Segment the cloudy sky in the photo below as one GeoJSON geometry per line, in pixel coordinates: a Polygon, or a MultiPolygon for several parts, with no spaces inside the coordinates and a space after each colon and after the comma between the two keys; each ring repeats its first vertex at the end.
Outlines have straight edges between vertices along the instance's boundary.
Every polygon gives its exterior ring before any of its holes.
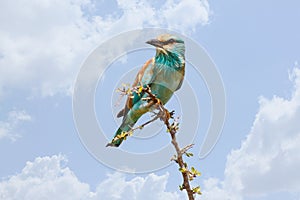
{"type": "MultiPolygon", "coordinates": [[[[159,170],[154,169],[148,173],[123,173],[100,162],[81,141],[73,118],[72,99],[75,80],[84,62],[94,50],[106,41],[124,32],[142,28],[165,28],[190,38],[202,46],[216,65],[224,84],[226,96],[226,117],[221,137],[212,152],[205,159],[200,159],[195,156],[187,161],[201,171],[203,175],[192,184],[200,185],[203,195],[198,199],[209,200],[220,199],[237,200],[300,199],[300,176],[298,172],[300,165],[300,84],[299,51],[300,37],[299,33],[300,3],[294,0],[283,2],[267,0],[263,1],[233,1],[168,0],[164,1],[126,0],[109,1],[75,0],[7,1],[0,1],[0,154],[1,158],[0,173],[0,199],[168,199],[185,199],[185,193],[178,191],[181,179],[177,166],[172,164],[159,170]]],[[[115,103],[111,98],[115,94],[114,87],[122,82],[122,74],[127,74],[129,81],[139,66],[154,54],[154,49],[148,48],[119,58],[108,68],[95,93],[95,111],[99,123],[104,124],[103,130],[109,140],[120,121],[114,121],[115,103]]],[[[195,77],[192,68],[188,68],[184,85],[193,88],[200,112],[199,128],[194,142],[198,145],[191,151],[197,155],[211,117],[208,91],[201,93],[198,89],[206,88],[201,76],[195,77]]],[[[142,131],[138,133],[141,138],[130,138],[121,149],[136,153],[142,153],[154,151],[169,142],[161,123],[151,126],[160,133],[145,139],[142,131]]],[[[178,96],[174,98],[167,107],[178,110],[178,96]]],[[[181,118],[188,116],[182,108],[181,118]]],[[[180,104],[190,105],[189,101],[180,104]]],[[[128,171],[136,172],[131,167],[128,171]]]]}

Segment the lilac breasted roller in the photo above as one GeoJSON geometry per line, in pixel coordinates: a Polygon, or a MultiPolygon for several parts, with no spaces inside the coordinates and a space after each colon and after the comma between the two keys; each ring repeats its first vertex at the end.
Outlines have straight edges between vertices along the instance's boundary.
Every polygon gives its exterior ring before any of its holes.
{"type": "MultiPolygon", "coordinates": [[[[156,55],[145,63],[139,71],[131,87],[139,86],[146,87],[146,86],[150,87],[152,93],[164,104],[166,104],[176,90],[180,89],[184,78],[185,70],[185,46],[183,40],[174,35],[167,34],[163,34],[154,39],[145,42],[156,47],[156,55]]],[[[147,101],[143,100],[149,95],[146,93],[139,93],[133,92],[132,97],[128,97],[126,103],[125,108],[118,113],[117,117],[123,117],[122,123],[116,132],[114,138],[118,135],[123,134],[121,133],[130,131],[141,116],[151,110],[151,107],[149,107],[147,101]]],[[[120,138],[118,139],[114,139],[106,146],[111,146],[118,147],[125,138],[120,138]]]]}

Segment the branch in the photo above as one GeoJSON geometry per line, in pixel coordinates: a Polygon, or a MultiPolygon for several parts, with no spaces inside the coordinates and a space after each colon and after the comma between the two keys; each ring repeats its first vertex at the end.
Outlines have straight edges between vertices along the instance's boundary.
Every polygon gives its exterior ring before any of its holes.
{"type": "Polygon", "coordinates": [[[155,121],[160,118],[157,114],[155,117],[141,125],[132,129],[132,131],[134,131],[138,129],[142,129],[147,125],[155,121]]]}
{"type": "Polygon", "coordinates": [[[177,130],[177,126],[174,126],[170,125],[169,121],[170,117],[169,111],[162,105],[160,105],[160,108],[166,113],[163,120],[170,134],[172,139],[171,143],[172,143],[177,153],[175,162],[179,165],[180,169],[183,179],[182,189],[185,189],[187,193],[189,200],[194,200],[194,193],[192,189],[191,188],[189,181],[189,171],[187,170],[182,170],[187,168],[186,164],[183,160],[182,154],[183,155],[189,149],[193,146],[193,144],[189,145],[186,147],[182,149],[181,150],[177,141],[176,135],[178,128],[177,130]]]}
{"type": "Polygon", "coordinates": [[[126,137],[135,130],[141,129],[152,122],[158,119],[162,120],[167,128],[167,130],[170,134],[171,138],[171,142],[176,150],[176,155],[170,160],[176,162],[179,166],[179,171],[181,172],[183,179],[183,183],[180,187],[180,190],[186,190],[189,200],[195,200],[194,194],[201,194],[200,187],[191,188],[190,183],[196,176],[200,176],[200,172],[198,172],[193,166],[190,171],[188,168],[187,163],[184,162],[183,157],[184,154],[189,157],[194,155],[191,153],[186,152],[192,148],[194,144],[187,145],[185,148],[180,149],[179,145],[177,141],[176,134],[179,128],[179,124],[175,119],[171,125],[168,120],[173,119],[174,111],[170,112],[166,109],[160,100],[151,92],[151,88],[149,86],[145,87],[139,86],[129,90],[122,89],[128,96],[128,91],[131,91],[132,96],[132,92],[141,93],[145,93],[149,95],[142,99],[146,101],[150,104],[146,106],[154,106],[158,111],[154,118],[139,126],[135,128],[131,129],[130,133],[124,133],[125,137],[126,137]]]}

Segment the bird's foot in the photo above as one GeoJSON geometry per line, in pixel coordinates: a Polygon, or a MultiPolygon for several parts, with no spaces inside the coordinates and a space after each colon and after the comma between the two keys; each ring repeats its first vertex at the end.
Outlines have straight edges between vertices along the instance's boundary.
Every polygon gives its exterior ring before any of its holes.
{"type": "Polygon", "coordinates": [[[173,118],[175,113],[175,110],[171,110],[173,111],[169,112],[170,118],[174,119],[173,118]]]}

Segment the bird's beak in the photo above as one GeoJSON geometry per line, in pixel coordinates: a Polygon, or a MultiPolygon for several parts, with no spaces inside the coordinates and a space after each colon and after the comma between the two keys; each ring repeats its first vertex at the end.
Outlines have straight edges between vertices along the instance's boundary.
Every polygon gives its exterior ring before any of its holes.
{"type": "Polygon", "coordinates": [[[154,46],[159,48],[163,48],[163,46],[161,42],[162,41],[160,41],[156,39],[153,39],[146,42],[146,43],[154,46]]]}

